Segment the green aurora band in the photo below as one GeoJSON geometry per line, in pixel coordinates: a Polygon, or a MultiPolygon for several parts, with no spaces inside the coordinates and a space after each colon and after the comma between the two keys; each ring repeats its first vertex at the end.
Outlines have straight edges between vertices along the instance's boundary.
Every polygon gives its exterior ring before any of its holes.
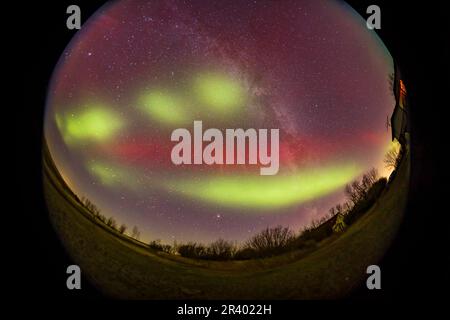
{"type": "Polygon", "coordinates": [[[338,164],[314,168],[305,168],[297,171],[291,175],[263,176],[238,175],[224,176],[206,176],[200,179],[191,178],[171,179],[165,179],[161,177],[157,179],[146,178],[135,169],[117,165],[112,166],[105,163],[93,163],[88,166],[89,172],[98,178],[101,182],[109,187],[125,187],[132,190],[138,190],[143,187],[153,186],[171,192],[176,192],[182,196],[230,208],[239,208],[258,209],[260,214],[266,210],[297,205],[329,194],[339,189],[362,173],[362,168],[355,164],[338,164]]]}
{"type": "Polygon", "coordinates": [[[243,106],[245,103],[245,95],[243,89],[238,81],[234,81],[226,76],[218,73],[206,73],[202,74],[198,74],[194,82],[194,92],[198,100],[202,105],[206,105],[211,110],[219,112],[224,114],[228,114],[232,111],[236,111],[236,108],[243,106]]]}
{"type": "Polygon", "coordinates": [[[193,121],[196,116],[200,116],[204,119],[211,117],[217,121],[217,117],[227,117],[236,113],[245,103],[247,99],[244,88],[241,83],[222,73],[197,73],[187,88],[155,88],[144,93],[139,99],[138,105],[140,110],[150,117],[154,121],[167,126],[180,125],[187,125],[193,121]]]}
{"type": "Polygon", "coordinates": [[[153,90],[142,97],[141,102],[142,100],[141,108],[153,119],[161,123],[171,125],[183,124],[189,122],[191,119],[186,113],[185,107],[182,103],[180,98],[162,90],[153,90]]]}
{"type": "Polygon", "coordinates": [[[63,116],[57,114],[55,119],[58,127],[64,140],[67,144],[71,144],[83,141],[93,141],[102,142],[111,138],[124,126],[124,120],[110,109],[100,105],[88,105],[83,108],[83,111],[74,112],[66,114],[63,116]]]}
{"type": "Polygon", "coordinates": [[[196,179],[172,182],[165,186],[170,190],[175,191],[185,196],[194,198],[228,207],[249,208],[264,210],[297,205],[318,198],[337,190],[357,177],[363,170],[357,165],[342,164],[344,165],[331,165],[326,167],[303,169],[298,171],[291,175],[263,176],[229,176],[207,177],[200,180],[196,179]]]}

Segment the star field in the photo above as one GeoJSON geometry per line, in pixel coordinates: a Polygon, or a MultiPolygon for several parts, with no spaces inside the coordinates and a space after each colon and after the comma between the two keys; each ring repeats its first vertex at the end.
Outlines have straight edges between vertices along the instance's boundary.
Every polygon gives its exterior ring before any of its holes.
{"type": "Polygon", "coordinates": [[[390,143],[390,134],[385,127],[385,120],[392,112],[395,103],[388,84],[388,75],[393,72],[392,58],[376,34],[365,27],[365,21],[344,3],[331,1],[122,1],[104,6],[84,24],[64,51],[52,77],[47,100],[45,135],[51,153],[63,177],[76,194],[89,198],[107,216],[114,216],[119,223],[138,226],[144,241],[159,239],[170,243],[175,240],[208,242],[220,238],[241,242],[267,226],[283,225],[297,230],[326,214],[329,208],[344,198],[344,185],[374,166],[384,173],[382,159],[390,143]],[[258,167],[247,165],[173,165],[169,156],[174,143],[170,141],[170,133],[177,128],[192,128],[193,120],[201,120],[207,128],[280,128],[280,172],[275,176],[260,176],[258,167]]]}

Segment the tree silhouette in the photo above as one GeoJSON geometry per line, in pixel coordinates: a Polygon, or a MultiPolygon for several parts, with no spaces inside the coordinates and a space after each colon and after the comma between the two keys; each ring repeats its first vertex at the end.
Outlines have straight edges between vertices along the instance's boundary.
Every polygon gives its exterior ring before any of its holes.
{"type": "Polygon", "coordinates": [[[88,199],[84,197],[81,197],[81,202],[86,209],[94,215],[97,216],[100,214],[100,209],[88,199]]]}
{"type": "Polygon", "coordinates": [[[236,248],[232,243],[222,239],[218,239],[209,245],[208,249],[207,247],[208,254],[211,258],[223,260],[231,259],[234,255],[236,252],[236,248]]]}
{"type": "Polygon", "coordinates": [[[400,149],[396,148],[397,147],[392,147],[386,154],[383,160],[386,168],[390,168],[395,170],[399,165],[400,163],[400,149]]]}
{"type": "Polygon", "coordinates": [[[245,247],[252,249],[263,254],[268,254],[268,255],[276,253],[289,247],[290,243],[291,245],[295,239],[294,233],[287,227],[278,226],[274,228],[266,228],[261,232],[255,235],[246,242],[245,247]]]}
{"type": "Polygon", "coordinates": [[[107,225],[114,229],[117,229],[117,225],[116,221],[113,217],[109,217],[106,222],[107,225]]]}
{"type": "Polygon", "coordinates": [[[122,234],[124,234],[127,229],[127,226],[124,224],[122,224],[119,228],[119,230],[118,231],[122,234]]]}
{"type": "Polygon", "coordinates": [[[141,239],[140,238],[140,232],[137,226],[134,226],[132,230],[131,237],[137,240],[141,239]]]}

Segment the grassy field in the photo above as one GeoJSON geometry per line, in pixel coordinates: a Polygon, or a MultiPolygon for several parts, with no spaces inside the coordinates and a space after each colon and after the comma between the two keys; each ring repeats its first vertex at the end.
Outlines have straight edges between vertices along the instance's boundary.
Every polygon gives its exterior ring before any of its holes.
{"type": "Polygon", "coordinates": [[[81,267],[82,271],[99,290],[112,297],[134,299],[304,299],[335,298],[344,296],[366,279],[366,267],[379,261],[392,241],[400,224],[406,203],[409,180],[410,154],[406,153],[395,178],[368,212],[353,224],[341,235],[334,235],[318,244],[317,248],[311,252],[297,251],[270,258],[244,261],[211,261],[195,260],[153,251],[141,243],[116,231],[97,221],[77,200],[75,195],[65,186],[50,160],[44,158],[44,187],[51,220],[71,257],[81,267]]]}

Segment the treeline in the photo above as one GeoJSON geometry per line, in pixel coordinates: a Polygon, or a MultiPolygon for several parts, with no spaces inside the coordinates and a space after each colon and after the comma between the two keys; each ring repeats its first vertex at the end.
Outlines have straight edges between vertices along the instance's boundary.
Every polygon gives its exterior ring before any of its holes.
{"type": "MultiPolygon", "coordinates": [[[[286,227],[278,226],[262,230],[240,245],[223,239],[219,239],[207,245],[195,242],[167,244],[163,244],[160,240],[153,240],[148,245],[149,249],[190,258],[209,260],[242,260],[269,257],[295,250],[307,250],[315,248],[319,242],[337,232],[341,232],[348,225],[354,223],[377,199],[386,184],[386,178],[378,179],[377,171],[373,169],[363,175],[361,180],[356,180],[346,186],[345,191],[348,200],[342,204],[338,204],[330,209],[328,214],[319,220],[315,220],[307,227],[297,233],[286,227]],[[345,225],[341,228],[334,228],[338,221],[345,225]]],[[[128,227],[124,224],[119,225],[113,217],[105,217],[96,206],[86,198],[82,198],[83,206],[100,222],[122,234],[126,234],[128,227]]],[[[131,230],[130,237],[140,240],[140,233],[136,226],[131,230]]]]}
{"type": "MultiPolygon", "coordinates": [[[[337,233],[343,232],[347,226],[352,224],[357,220],[375,204],[387,184],[387,178],[379,178],[377,170],[373,168],[362,176],[360,180],[355,180],[345,186],[346,201],[330,208],[328,213],[319,220],[315,220],[308,226],[297,233],[286,227],[279,226],[272,228],[268,227],[252,237],[240,245],[223,239],[219,239],[207,245],[195,242],[180,244],[175,243],[172,245],[162,244],[160,240],[153,240],[147,246],[153,250],[195,259],[218,260],[241,260],[268,257],[281,254],[293,250],[310,250],[315,248],[319,242],[337,233]]],[[[99,220],[111,228],[122,234],[126,234],[127,226],[123,224],[119,227],[114,218],[107,218],[101,214],[99,209],[86,198],[82,198],[83,205],[99,220]]],[[[395,170],[391,176],[395,174],[403,155],[402,149],[397,151],[393,149],[388,152],[385,158],[386,167],[391,167],[395,170]]],[[[139,240],[140,233],[136,225],[131,232],[131,237],[139,240]]]]}
{"type": "Polygon", "coordinates": [[[393,171],[390,176],[388,181],[391,181],[396,176],[397,170],[404,156],[406,151],[404,146],[401,144],[397,146],[392,146],[386,154],[383,160],[385,167],[389,169],[393,169],[393,171]]]}
{"type": "Polygon", "coordinates": [[[121,234],[128,235],[136,240],[140,240],[140,232],[137,226],[135,226],[131,229],[131,233],[127,234],[128,226],[123,223],[119,225],[116,220],[112,217],[107,217],[101,213],[100,209],[88,199],[82,196],[80,200],[83,206],[92,214],[95,219],[121,234]]]}
{"type": "Polygon", "coordinates": [[[387,183],[386,178],[379,178],[376,169],[372,169],[359,179],[345,186],[347,201],[330,208],[328,214],[318,220],[314,220],[309,226],[297,233],[286,227],[279,226],[272,228],[266,228],[239,246],[232,242],[221,239],[215,241],[207,245],[195,242],[180,244],[174,243],[174,245],[161,244],[160,240],[150,242],[149,247],[155,250],[190,258],[210,260],[242,260],[274,256],[294,250],[307,250],[316,248],[318,243],[336,233],[342,232],[349,225],[353,223],[369,209],[377,200],[387,183]],[[335,227],[339,224],[340,228],[335,227]]]}
{"type": "MultiPolygon", "coordinates": [[[[323,217],[319,220],[313,222],[300,233],[299,238],[299,243],[308,243],[309,241],[318,242],[330,236],[334,233],[344,231],[347,226],[352,224],[368,211],[375,203],[389,182],[386,178],[380,178],[376,169],[372,168],[371,170],[364,174],[360,180],[355,180],[345,186],[346,201],[330,208],[328,214],[323,217]]],[[[392,147],[386,154],[384,160],[385,167],[393,170],[389,178],[390,182],[394,177],[405,153],[404,148],[401,144],[399,147],[392,147]]]]}
{"type": "Polygon", "coordinates": [[[150,242],[149,247],[156,250],[172,254],[177,254],[184,257],[209,260],[223,260],[240,259],[238,260],[266,257],[276,255],[288,251],[294,247],[294,243],[296,238],[294,232],[285,227],[279,226],[273,228],[267,228],[261,232],[255,235],[239,247],[236,243],[222,239],[219,239],[207,245],[195,242],[190,242],[183,244],[174,243],[174,245],[161,244],[160,240],[150,242]]]}

